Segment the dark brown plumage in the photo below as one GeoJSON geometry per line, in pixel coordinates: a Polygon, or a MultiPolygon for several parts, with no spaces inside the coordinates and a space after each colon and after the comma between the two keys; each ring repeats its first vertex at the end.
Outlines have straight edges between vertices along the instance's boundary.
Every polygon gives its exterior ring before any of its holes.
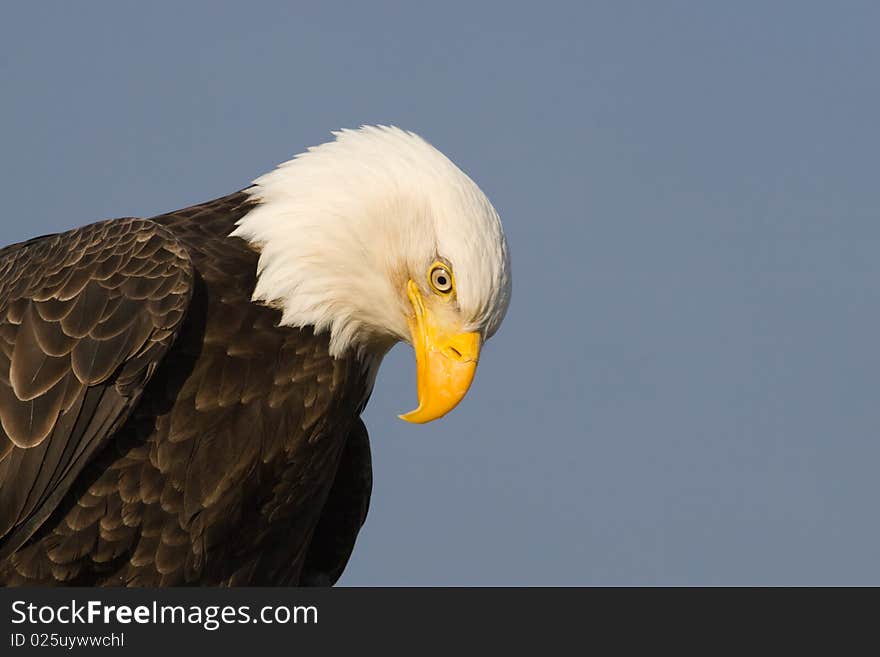
{"type": "Polygon", "coordinates": [[[327,336],[305,329],[279,328],[279,311],[251,302],[258,254],[242,240],[227,237],[250,206],[244,193],[150,219],[118,219],[4,248],[0,257],[0,584],[152,585],[255,585],[330,584],[340,576],[367,512],[371,483],[368,437],[359,416],[368,396],[367,378],[357,360],[329,357],[327,336]]]}

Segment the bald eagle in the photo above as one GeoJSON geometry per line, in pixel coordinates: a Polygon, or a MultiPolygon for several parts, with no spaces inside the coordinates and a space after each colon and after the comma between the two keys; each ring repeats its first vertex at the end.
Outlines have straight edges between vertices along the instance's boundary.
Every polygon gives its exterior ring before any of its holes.
{"type": "Polygon", "coordinates": [[[508,251],[498,215],[478,186],[438,150],[412,132],[381,126],[336,132],[333,140],[303,152],[235,194],[151,218],[119,218],[0,249],[0,584],[108,586],[333,584],[341,575],[367,513],[372,481],[368,434],[360,418],[384,355],[400,340],[409,343],[415,352],[418,407],[401,418],[419,424],[441,417],[457,405],[470,387],[482,345],[499,328],[509,302],[511,285],[508,251]]]}

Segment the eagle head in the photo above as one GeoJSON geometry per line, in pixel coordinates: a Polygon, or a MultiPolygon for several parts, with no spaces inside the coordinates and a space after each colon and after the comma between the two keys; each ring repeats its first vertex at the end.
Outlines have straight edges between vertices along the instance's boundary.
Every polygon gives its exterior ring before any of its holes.
{"type": "Polygon", "coordinates": [[[338,358],[353,352],[377,365],[395,342],[407,341],[415,351],[419,408],[399,417],[419,424],[444,416],[462,400],[472,382],[483,343],[499,329],[512,293],[508,250],[499,216],[484,193],[464,172],[420,136],[394,127],[366,127],[335,132],[335,140],[311,148],[258,179],[248,191],[256,206],[240,220],[232,235],[246,239],[259,249],[258,281],[252,298],[280,308],[282,326],[313,327],[316,332],[330,332],[330,355],[338,358]]]}

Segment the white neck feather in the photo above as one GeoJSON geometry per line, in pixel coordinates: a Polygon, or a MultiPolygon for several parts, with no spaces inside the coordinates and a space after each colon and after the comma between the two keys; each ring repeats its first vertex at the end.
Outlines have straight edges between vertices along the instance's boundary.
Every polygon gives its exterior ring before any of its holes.
{"type": "Polygon", "coordinates": [[[458,253],[474,272],[472,278],[490,280],[496,291],[486,291],[487,282],[460,285],[459,296],[463,307],[470,303],[473,322],[487,324],[489,335],[500,322],[509,294],[507,254],[498,216],[478,187],[441,153],[417,136],[395,128],[367,127],[335,133],[336,140],[308,150],[256,180],[249,192],[258,203],[239,223],[232,235],[245,239],[260,249],[257,284],[253,298],[281,309],[283,326],[313,326],[316,332],[331,331],[330,353],[337,358],[352,349],[381,357],[395,341],[408,339],[405,287],[407,277],[423,271],[434,254],[458,253]],[[487,239],[495,240],[501,248],[478,248],[487,239]]]}

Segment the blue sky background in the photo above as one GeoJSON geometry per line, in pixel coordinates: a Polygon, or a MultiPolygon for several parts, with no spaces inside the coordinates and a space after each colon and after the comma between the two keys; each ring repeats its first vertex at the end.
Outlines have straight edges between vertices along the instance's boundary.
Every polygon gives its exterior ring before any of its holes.
{"type": "Polygon", "coordinates": [[[370,516],[342,582],[349,585],[786,584],[880,584],[880,402],[880,74],[880,4],[869,2],[666,2],[444,3],[7,2],[0,25],[0,242],[7,243],[113,216],[155,214],[226,194],[340,128],[382,122],[416,130],[476,178],[503,216],[513,255],[515,293],[504,327],[488,345],[470,396],[450,417],[424,427],[409,426],[394,417],[415,405],[414,366],[409,347],[396,348],[383,366],[366,418],[372,437],[375,483],[370,516]]]}

